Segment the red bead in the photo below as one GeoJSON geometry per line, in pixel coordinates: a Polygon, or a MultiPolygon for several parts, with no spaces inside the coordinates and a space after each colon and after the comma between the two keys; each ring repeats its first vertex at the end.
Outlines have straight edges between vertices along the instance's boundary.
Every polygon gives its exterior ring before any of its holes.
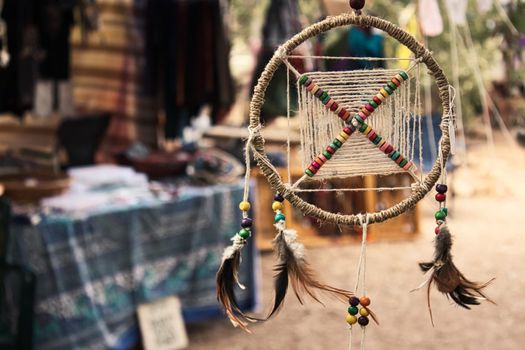
{"type": "Polygon", "coordinates": [[[404,159],[403,156],[400,155],[396,160],[395,162],[398,164],[400,164],[403,159],[404,159]]]}
{"type": "Polygon", "coordinates": [[[345,134],[351,135],[353,133],[352,129],[348,128],[350,127],[345,127],[343,130],[343,132],[347,133],[345,134]]]}
{"type": "Polygon", "coordinates": [[[435,233],[436,235],[440,233],[440,226],[437,226],[435,229],[435,233]]]}
{"type": "Polygon", "coordinates": [[[374,112],[374,110],[375,110],[373,106],[369,104],[368,104],[364,107],[370,112],[374,112]]]}
{"type": "Polygon", "coordinates": [[[317,169],[320,169],[321,165],[314,161],[311,163],[311,167],[312,166],[317,169]]]}
{"type": "Polygon", "coordinates": [[[375,131],[371,131],[368,136],[368,138],[371,142],[372,141],[376,138],[377,134],[375,131]]]}
{"type": "Polygon", "coordinates": [[[311,172],[315,174],[318,170],[319,169],[317,169],[311,165],[307,168],[311,171],[311,172]]]}
{"type": "Polygon", "coordinates": [[[367,119],[367,115],[366,115],[361,111],[359,111],[358,114],[363,120],[367,119]]]}
{"type": "Polygon", "coordinates": [[[384,153],[387,154],[391,153],[394,149],[392,145],[388,145],[385,150],[384,153]]]}
{"type": "Polygon", "coordinates": [[[336,150],[329,146],[327,146],[326,151],[331,154],[333,155],[336,151],[336,150]]]}
{"type": "Polygon", "coordinates": [[[344,108],[342,108],[338,115],[340,118],[343,118],[345,114],[346,111],[348,111],[344,108]]]}
{"type": "Polygon", "coordinates": [[[382,100],[376,96],[373,97],[374,102],[375,102],[379,105],[383,104],[382,103],[382,100]]]}
{"type": "Polygon", "coordinates": [[[440,202],[444,202],[446,199],[446,194],[442,193],[437,193],[435,196],[436,201],[440,202]]]}
{"type": "Polygon", "coordinates": [[[395,85],[399,87],[401,84],[401,82],[395,78],[392,78],[391,80],[395,85]]]}
{"type": "Polygon", "coordinates": [[[335,102],[331,105],[330,110],[335,112],[339,106],[337,102],[333,101],[335,102]]]}

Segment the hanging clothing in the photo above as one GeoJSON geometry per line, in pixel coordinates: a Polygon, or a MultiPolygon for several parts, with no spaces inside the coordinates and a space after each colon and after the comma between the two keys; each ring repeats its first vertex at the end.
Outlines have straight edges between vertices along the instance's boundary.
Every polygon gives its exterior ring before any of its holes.
{"type": "MultiPolygon", "coordinates": [[[[267,11],[262,32],[262,46],[257,58],[257,65],[252,80],[252,87],[255,87],[258,79],[278,46],[290,38],[301,30],[301,23],[299,22],[300,14],[297,0],[271,0],[270,4],[267,11]]],[[[265,121],[269,121],[273,117],[287,115],[287,97],[286,93],[287,83],[287,70],[285,66],[281,65],[274,74],[266,90],[264,103],[261,110],[261,116],[265,121]]],[[[292,102],[291,109],[296,109],[296,90],[293,83],[290,84],[290,101],[292,102]]],[[[290,81],[294,81],[293,76],[290,81]]],[[[301,71],[300,67],[296,67],[301,71]]]]}
{"type": "Polygon", "coordinates": [[[34,86],[36,79],[37,37],[37,33],[34,24],[34,13],[36,0],[4,0],[4,7],[2,13],[2,18],[5,22],[7,26],[7,31],[8,51],[10,58],[9,64],[5,67],[0,67],[0,113],[12,113],[16,115],[22,116],[24,112],[32,108],[33,100],[34,86]]]}
{"type": "Polygon", "coordinates": [[[229,67],[229,43],[222,19],[222,14],[219,1],[206,1],[148,0],[146,13],[147,19],[146,51],[147,59],[146,75],[148,80],[148,92],[152,95],[161,95],[166,116],[165,132],[167,139],[182,137],[182,129],[190,124],[190,120],[203,105],[207,104],[211,105],[213,122],[218,122],[234,101],[234,88],[229,67]]]}

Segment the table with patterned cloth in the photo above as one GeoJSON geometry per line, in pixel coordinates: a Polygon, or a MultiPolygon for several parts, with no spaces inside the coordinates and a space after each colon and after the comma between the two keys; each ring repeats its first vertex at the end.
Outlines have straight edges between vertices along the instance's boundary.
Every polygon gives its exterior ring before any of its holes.
{"type": "MultiPolygon", "coordinates": [[[[223,250],[238,227],[241,217],[237,205],[242,199],[242,184],[184,189],[174,201],[143,204],[90,215],[82,219],[53,215],[43,216],[41,221],[34,225],[16,220],[12,223],[8,252],[9,261],[29,266],[37,275],[34,330],[36,349],[127,349],[138,340],[139,335],[136,311],[138,305],[171,295],[180,296],[186,323],[222,316],[215,294],[215,276],[223,250]]],[[[238,292],[240,306],[247,309],[253,308],[256,302],[255,271],[257,253],[253,245],[249,245],[244,251],[241,279],[249,292],[238,292]]]]}

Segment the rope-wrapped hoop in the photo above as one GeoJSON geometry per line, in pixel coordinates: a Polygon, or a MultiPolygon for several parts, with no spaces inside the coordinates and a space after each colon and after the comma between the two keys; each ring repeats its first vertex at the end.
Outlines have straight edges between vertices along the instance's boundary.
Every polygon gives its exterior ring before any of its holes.
{"type": "MultiPolygon", "coordinates": [[[[434,164],[430,172],[420,184],[413,189],[409,197],[389,208],[369,214],[369,223],[377,223],[395,217],[412,208],[425,196],[438,180],[442,170],[442,164],[448,157],[450,150],[449,125],[452,113],[449,98],[449,82],[430,52],[411,35],[405,31],[388,21],[372,16],[349,14],[344,14],[328,18],[306,28],[283,44],[274,54],[262,73],[255,88],[250,105],[250,129],[254,130],[260,128],[260,113],[264,100],[265,92],[275,72],[290,53],[303,42],[319,34],[338,27],[355,24],[374,27],[385,32],[412,51],[427,67],[430,73],[434,78],[438,89],[443,111],[440,127],[443,135],[440,140],[440,155],[434,164]]],[[[281,194],[294,206],[302,211],[304,215],[312,216],[324,221],[340,224],[354,225],[359,223],[359,215],[354,214],[348,215],[333,213],[323,210],[305,201],[298,196],[284,184],[280,176],[270,164],[264,149],[264,140],[260,134],[256,133],[252,140],[257,162],[262,172],[269,182],[273,190],[281,194]]]]}

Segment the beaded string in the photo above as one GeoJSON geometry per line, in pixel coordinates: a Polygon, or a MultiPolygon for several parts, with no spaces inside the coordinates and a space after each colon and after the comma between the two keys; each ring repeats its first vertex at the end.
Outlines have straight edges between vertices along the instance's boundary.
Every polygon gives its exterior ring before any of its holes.
{"type": "Polygon", "coordinates": [[[358,295],[359,286],[361,287],[363,295],[361,298],[354,296],[349,299],[348,315],[346,317],[346,321],[350,326],[350,338],[349,349],[352,350],[352,335],[353,327],[357,322],[361,327],[362,331],[361,344],[361,349],[364,349],[366,334],[366,327],[369,323],[369,319],[370,311],[367,309],[371,302],[370,298],[366,296],[366,255],[367,231],[370,217],[368,213],[364,215],[359,213],[359,223],[362,228],[362,236],[360,256],[359,259],[356,276],[356,282],[354,290],[354,295],[358,295]],[[357,307],[361,304],[361,308],[357,307]],[[359,313],[360,317],[356,317],[359,313]]]}
{"type": "Polygon", "coordinates": [[[315,158],[305,172],[309,177],[313,177],[320,169],[348,139],[351,134],[357,129],[367,137],[367,139],[375,145],[404,170],[409,171],[414,178],[419,182],[419,178],[414,174],[416,166],[405,157],[390,144],[376,131],[364,122],[385,100],[389,96],[404,82],[410,78],[405,71],[400,71],[366,104],[362,106],[357,114],[350,118],[351,113],[317,85],[312,78],[302,74],[298,81],[304,88],[316,97],[331,111],[344,121],[347,125],[341,132],[323,152],[315,158]]]}

